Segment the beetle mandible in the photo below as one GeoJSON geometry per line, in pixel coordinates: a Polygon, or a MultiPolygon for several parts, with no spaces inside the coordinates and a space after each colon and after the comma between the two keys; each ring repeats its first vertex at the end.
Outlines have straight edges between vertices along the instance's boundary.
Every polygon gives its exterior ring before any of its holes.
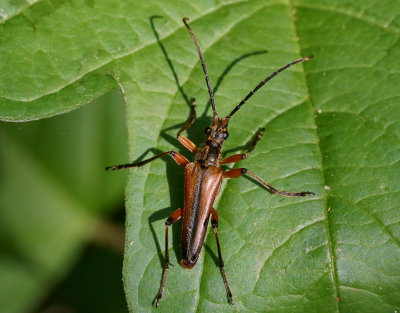
{"type": "Polygon", "coordinates": [[[167,277],[167,272],[169,268],[168,235],[168,228],[182,217],[181,246],[182,255],[181,264],[184,268],[191,269],[195,266],[203,246],[205,235],[210,217],[216,240],[218,251],[219,264],[229,303],[234,304],[232,293],[226,274],[218,234],[218,215],[213,205],[223,179],[228,178],[237,178],[245,174],[249,175],[263,185],[269,192],[288,197],[302,197],[315,194],[311,191],[295,192],[281,191],[273,187],[248,169],[244,168],[237,168],[224,172],[220,166],[224,164],[235,163],[245,159],[254,148],[262,136],[264,128],[258,132],[246,153],[232,155],[222,160],[222,145],[228,137],[228,124],[231,118],[254,93],[279,73],[295,64],[312,59],[313,55],[296,60],[282,67],[262,81],[224,118],[220,118],[216,112],[214,99],[206,66],[199,44],[191,28],[188,24],[188,18],[183,18],[183,22],[190,34],[196,46],[205,77],[213,113],[213,123],[206,130],[206,139],[199,148],[190,140],[181,134],[193,125],[196,117],[194,99],[192,101],[190,114],[184,126],[178,131],[177,138],[181,144],[195,155],[195,162],[190,162],[181,154],[175,151],[168,151],[137,163],[131,163],[107,167],[106,170],[118,170],[123,168],[140,167],[166,155],[172,157],[177,164],[185,169],[184,200],[183,208],[179,208],[171,214],[165,223],[165,259],[161,284],[155,302],[157,308],[162,297],[167,277]]]}

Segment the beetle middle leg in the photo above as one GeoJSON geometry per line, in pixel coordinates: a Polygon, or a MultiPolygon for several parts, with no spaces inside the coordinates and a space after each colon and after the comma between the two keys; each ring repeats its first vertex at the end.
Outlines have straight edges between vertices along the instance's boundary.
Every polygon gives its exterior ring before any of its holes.
{"type": "Polygon", "coordinates": [[[119,170],[124,168],[141,167],[157,159],[168,155],[172,157],[175,161],[176,163],[182,167],[185,167],[189,162],[184,156],[179,153],[175,151],[167,151],[148,159],[142,161],[137,163],[132,163],[117,165],[106,167],[106,170],[119,170]]]}
{"type": "Polygon", "coordinates": [[[196,118],[196,109],[195,100],[193,97],[191,100],[191,107],[189,116],[187,120],[181,129],[178,131],[177,136],[178,139],[183,146],[192,152],[195,153],[197,152],[197,148],[195,144],[190,140],[186,137],[180,134],[183,132],[183,131],[189,129],[193,124],[196,118]]]}
{"type": "Polygon", "coordinates": [[[211,210],[212,215],[211,218],[211,224],[216,238],[218,253],[219,260],[219,264],[224,283],[226,290],[228,299],[230,303],[230,304],[234,305],[233,297],[229,284],[224,266],[224,264],[221,251],[217,227],[218,229],[218,216],[217,212],[213,207],[211,210]]]}
{"type": "Polygon", "coordinates": [[[256,145],[261,138],[263,134],[265,129],[263,128],[259,130],[259,131],[252,142],[247,152],[243,154],[236,154],[226,158],[219,163],[222,164],[235,163],[247,158],[248,155],[254,150],[256,145]]]}
{"type": "Polygon", "coordinates": [[[226,178],[237,178],[243,175],[247,174],[251,176],[263,185],[269,192],[287,197],[302,197],[310,195],[315,195],[315,193],[310,191],[294,192],[289,192],[277,190],[277,189],[270,185],[261,178],[249,170],[245,168],[238,168],[225,172],[223,177],[226,178]]]}
{"type": "Polygon", "coordinates": [[[183,209],[179,208],[171,214],[165,223],[165,260],[162,279],[159,291],[157,293],[155,306],[158,307],[159,302],[161,299],[164,291],[165,283],[166,285],[167,272],[169,268],[170,263],[169,260],[169,254],[168,247],[169,249],[168,240],[168,227],[170,226],[180,219],[182,215],[182,210],[183,209]]]}

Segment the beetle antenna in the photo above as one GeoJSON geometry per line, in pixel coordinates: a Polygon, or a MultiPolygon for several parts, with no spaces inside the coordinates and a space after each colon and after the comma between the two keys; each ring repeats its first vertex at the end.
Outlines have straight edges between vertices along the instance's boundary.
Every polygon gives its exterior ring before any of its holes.
{"type": "Polygon", "coordinates": [[[190,19],[186,17],[184,19],[183,17],[183,22],[188,30],[197,48],[198,53],[201,63],[205,77],[209,94],[212,107],[213,110],[214,122],[217,122],[218,118],[217,112],[216,112],[214,99],[213,94],[213,92],[210,85],[210,80],[208,76],[206,65],[199,45],[197,40],[191,28],[188,24],[187,21],[190,19]]]}
{"type": "Polygon", "coordinates": [[[296,60],[282,67],[262,81],[246,96],[233,110],[225,119],[228,121],[236,111],[238,111],[243,104],[246,103],[249,98],[254,95],[255,92],[263,86],[269,81],[283,71],[295,64],[312,59],[315,56],[311,55],[310,56],[296,60]]]}

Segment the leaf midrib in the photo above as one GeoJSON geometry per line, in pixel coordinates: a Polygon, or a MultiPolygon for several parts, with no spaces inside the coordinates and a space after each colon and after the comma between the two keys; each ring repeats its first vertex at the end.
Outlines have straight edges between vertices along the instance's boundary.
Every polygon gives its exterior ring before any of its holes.
{"type": "MultiPolygon", "coordinates": [[[[324,212],[325,218],[324,225],[326,230],[329,252],[330,264],[331,268],[330,271],[332,275],[333,282],[333,286],[335,290],[336,296],[340,298],[338,282],[337,266],[336,261],[336,255],[334,254],[334,250],[332,238],[331,227],[329,216],[328,207],[328,195],[324,187],[323,203],[324,201],[324,212]]],[[[323,162],[321,146],[319,139],[316,143],[318,149],[319,161],[320,166],[322,173],[322,183],[325,187],[326,183],[326,173],[323,166],[323,162]]],[[[306,87],[306,91],[309,97],[310,104],[316,113],[317,110],[311,94],[306,72],[304,69],[304,65],[302,64],[303,71],[304,75],[304,82],[306,87]]],[[[320,138],[316,121],[316,117],[314,113],[312,118],[314,125],[314,130],[316,138],[320,138]]],[[[295,20],[292,14],[292,24],[298,38],[299,38],[299,32],[298,27],[295,20]]],[[[296,7],[293,2],[295,0],[289,0],[289,4],[292,13],[296,7]]],[[[339,301],[335,301],[336,303],[337,312],[340,312],[340,305],[339,301]]],[[[298,45],[299,55],[301,52],[301,44],[299,39],[298,45]]]]}

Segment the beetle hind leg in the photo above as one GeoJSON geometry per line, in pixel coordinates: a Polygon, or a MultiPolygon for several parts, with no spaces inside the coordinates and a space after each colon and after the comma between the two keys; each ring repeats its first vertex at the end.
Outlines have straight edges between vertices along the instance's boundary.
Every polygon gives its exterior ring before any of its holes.
{"type": "Polygon", "coordinates": [[[233,297],[231,289],[227,278],[221,251],[219,239],[218,234],[218,216],[217,212],[213,207],[211,211],[212,215],[211,220],[212,228],[213,228],[216,239],[217,247],[218,249],[219,265],[223,279],[229,303],[232,305],[234,305],[233,297]]]}
{"type": "Polygon", "coordinates": [[[167,272],[169,268],[169,265],[171,265],[169,261],[168,240],[168,227],[170,226],[181,218],[182,213],[182,209],[180,208],[179,208],[171,214],[165,223],[165,260],[161,284],[159,290],[155,299],[155,305],[157,308],[162,297],[166,283],[167,276],[167,272]]]}

